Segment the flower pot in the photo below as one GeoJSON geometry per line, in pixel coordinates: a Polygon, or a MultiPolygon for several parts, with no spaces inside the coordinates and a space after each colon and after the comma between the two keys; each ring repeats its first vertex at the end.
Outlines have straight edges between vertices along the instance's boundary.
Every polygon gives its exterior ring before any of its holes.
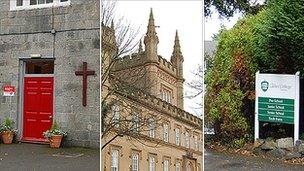
{"type": "Polygon", "coordinates": [[[50,147],[53,148],[59,148],[61,143],[62,137],[64,136],[60,135],[52,135],[54,136],[50,137],[49,142],[50,140],[50,147]]]}
{"type": "Polygon", "coordinates": [[[3,143],[6,144],[11,144],[14,136],[14,132],[10,131],[3,131],[1,135],[2,137],[3,143]]]}

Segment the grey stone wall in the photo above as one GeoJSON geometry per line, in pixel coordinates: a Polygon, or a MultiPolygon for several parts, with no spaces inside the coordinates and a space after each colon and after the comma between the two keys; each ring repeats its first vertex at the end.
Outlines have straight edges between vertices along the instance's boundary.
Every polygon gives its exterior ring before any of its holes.
{"type": "Polygon", "coordinates": [[[55,58],[55,72],[54,76],[55,82],[55,102],[54,115],[55,119],[68,134],[65,142],[69,145],[95,147],[99,147],[99,83],[100,35],[99,24],[100,16],[99,0],[71,0],[71,5],[66,7],[47,8],[39,9],[12,11],[9,10],[9,0],[0,0],[0,86],[1,90],[0,95],[0,122],[8,116],[14,119],[16,124],[21,131],[20,122],[22,119],[19,109],[20,104],[19,99],[21,92],[17,89],[17,95],[11,98],[3,97],[2,89],[4,85],[12,85],[17,88],[21,83],[19,76],[20,72],[19,65],[20,61],[19,58],[28,58],[32,54],[41,54],[43,58],[55,58]],[[95,70],[96,76],[89,76],[88,80],[87,107],[82,107],[82,77],[76,76],[74,71],[82,69],[82,62],[88,62],[88,70],[95,70]],[[52,29],[56,32],[51,33],[52,29]]]}

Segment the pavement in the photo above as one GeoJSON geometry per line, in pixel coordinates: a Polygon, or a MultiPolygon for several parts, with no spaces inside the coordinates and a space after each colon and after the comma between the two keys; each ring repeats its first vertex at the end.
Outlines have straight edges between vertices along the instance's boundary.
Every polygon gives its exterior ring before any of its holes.
{"type": "Polygon", "coordinates": [[[234,155],[230,154],[221,153],[209,150],[205,150],[205,171],[304,171],[304,166],[298,165],[296,165],[286,164],[281,161],[277,160],[273,160],[265,159],[258,157],[234,155]]]}
{"type": "Polygon", "coordinates": [[[99,171],[99,163],[100,157],[99,149],[95,149],[75,147],[68,147],[56,149],[52,149],[47,145],[36,144],[22,143],[17,144],[10,144],[8,145],[4,144],[0,144],[0,171],[54,171],[99,171]]]}

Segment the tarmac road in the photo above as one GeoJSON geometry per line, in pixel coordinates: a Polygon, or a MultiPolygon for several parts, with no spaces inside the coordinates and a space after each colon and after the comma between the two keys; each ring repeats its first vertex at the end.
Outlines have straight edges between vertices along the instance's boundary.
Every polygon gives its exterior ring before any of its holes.
{"type": "Polygon", "coordinates": [[[0,171],[54,171],[99,171],[99,149],[79,148],[74,147],[68,148],[52,149],[47,145],[30,144],[24,143],[14,144],[8,145],[4,144],[0,144],[0,171]]]}
{"type": "Polygon", "coordinates": [[[220,153],[208,150],[206,151],[205,152],[205,171],[304,171],[304,166],[286,164],[279,161],[272,161],[267,159],[263,159],[258,157],[245,157],[236,155],[220,153]]]}

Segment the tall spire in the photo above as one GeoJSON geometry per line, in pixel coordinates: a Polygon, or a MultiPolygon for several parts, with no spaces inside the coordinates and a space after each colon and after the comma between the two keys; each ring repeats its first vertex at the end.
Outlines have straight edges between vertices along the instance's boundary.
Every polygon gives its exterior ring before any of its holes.
{"type": "Polygon", "coordinates": [[[144,40],[145,48],[145,52],[147,60],[151,62],[158,62],[157,47],[157,43],[158,45],[159,41],[155,28],[153,13],[152,9],[151,7],[149,18],[146,35],[145,34],[144,40]]]}
{"type": "Polygon", "coordinates": [[[176,31],[174,43],[173,52],[171,58],[171,62],[173,65],[173,66],[177,68],[177,75],[181,78],[183,78],[183,60],[184,62],[183,56],[181,50],[179,38],[177,29],[176,31]]]}
{"type": "Polygon", "coordinates": [[[180,44],[179,40],[178,31],[176,30],[175,38],[173,51],[172,55],[174,56],[178,55],[182,55],[180,44]]]}
{"type": "Polygon", "coordinates": [[[152,7],[150,10],[149,22],[148,23],[147,34],[145,35],[149,35],[152,36],[156,35],[155,27],[153,13],[152,7]]]}

